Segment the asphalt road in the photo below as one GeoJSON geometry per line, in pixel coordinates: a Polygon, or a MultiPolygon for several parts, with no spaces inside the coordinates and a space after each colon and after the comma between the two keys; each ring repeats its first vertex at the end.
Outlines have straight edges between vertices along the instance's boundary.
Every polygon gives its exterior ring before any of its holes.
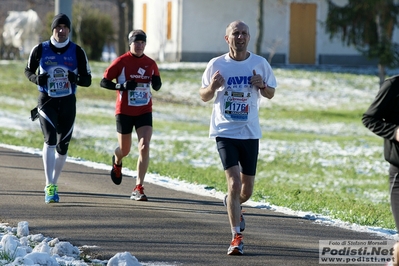
{"type": "Polygon", "coordinates": [[[120,186],[114,185],[110,179],[109,172],[71,163],[66,164],[59,182],[60,204],[44,204],[44,177],[41,156],[0,148],[0,221],[15,226],[21,221],[29,221],[30,234],[42,234],[47,237],[58,238],[79,247],[85,245],[93,247],[84,249],[84,253],[99,259],[109,259],[117,253],[128,251],[142,263],[163,262],[168,265],[319,265],[319,240],[352,239],[382,239],[377,236],[334,227],[316,224],[309,220],[276,212],[249,207],[245,207],[246,229],[244,233],[244,256],[230,256],[226,255],[231,237],[230,229],[225,208],[220,200],[173,190],[152,184],[145,184],[145,192],[149,198],[149,202],[135,202],[129,198],[135,180],[126,176],[120,186]]]}

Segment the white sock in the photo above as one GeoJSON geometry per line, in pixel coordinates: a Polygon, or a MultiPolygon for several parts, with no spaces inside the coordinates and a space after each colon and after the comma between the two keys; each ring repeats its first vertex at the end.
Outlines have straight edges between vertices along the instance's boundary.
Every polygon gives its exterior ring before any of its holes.
{"type": "Polygon", "coordinates": [[[236,227],[232,227],[231,230],[233,238],[234,238],[236,234],[240,233],[240,226],[236,227]]]}
{"type": "Polygon", "coordinates": [[[57,183],[62,170],[67,158],[67,154],[63,155],[61,155],[57,152],[56,151],[55,158],[55,165],[53,177],[53,184],[55,184],[56,186],[57,183]]]}
{"type": "Polygon", "coordinates": [[[46,186],[50,184],[53,184],[53,174],[55,166],[55,146],[50,146],[45,143],[44,142],[42,156],[44,168],[44,172],[46,179],[46,186]]]}

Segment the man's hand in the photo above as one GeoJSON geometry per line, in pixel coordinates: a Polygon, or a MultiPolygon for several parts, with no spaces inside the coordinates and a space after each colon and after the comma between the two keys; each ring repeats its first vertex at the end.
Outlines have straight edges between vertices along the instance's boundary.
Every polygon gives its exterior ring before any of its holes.
{"type": "Polygon", "coordinates": [[[47,81],[49,77],[49,74],[47,73],[42,73],[44,74],[37,75],[36,78],[36,84],[43,87],[43,86],[47,86],[47,81]]]}
{"type": "Polygon", "coordinates": [[[68,80],[70,81],[71,85],[72,83],[75,84],[77,83],[78,76],[73,72],[68,70],[68,80]]]}
{"type": "Polygon", "coordinates": [[[137,83],[133,80],[130,80],[126,81],[123,85],[124,89],[127,90],[135,90],[136,86],[137,88],[137,83]]]}
{"type": "Polygon", "coordinates": [[[265,88],[265,84],[264,83],[261,75],[257,74],[255,70],[253,70],[253,76],[252,76],[250,81],[253,86],[257,86],[260,90],[261,89],[265,88]]]}
{"type": "Polygon", "coordinates": [[[275,89],[271,87],[269,87],[265,84],[261,75],[258,74],[257,75],[255,70],[253,70],[253,76],[251,77],[251,81],[250,81],[252,85],[258,87],[259,90],[262,96],[268,98],[268,99],[272,99],[274,97],[275,89]]]}
{"type": "Polygon", "coordinates": [[[224,85],[225,80],[224,79],[222,75],[221,75],[219,70],[213,74],[211,81],[211,87],[214,91],[224,85]]]}
{"type": "Polygon", "coordinates": [[[200,88],[200,96],[203,101],[206,102],[210,100],[214,97],[216,90],[223,86],[225,82],[225,80],[223,76],[221,74],[219,70],[217,70],[212,76],[210,80],[210,84],[206,87],[202,88],[200,88]]]}

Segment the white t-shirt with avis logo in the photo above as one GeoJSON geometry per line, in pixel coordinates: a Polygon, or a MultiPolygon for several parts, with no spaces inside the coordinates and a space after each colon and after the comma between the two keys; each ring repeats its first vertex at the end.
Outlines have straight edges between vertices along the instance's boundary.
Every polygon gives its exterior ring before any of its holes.
{"type": "Polygon", "coordinates": [[[263,81],[269,87],[276,88],[277,84],[271,67],[265,58],[252,53],[245,61],[236,61],[230,58],[228,53],[210,60],[202,76],[202,88],[209,86],[213,74],[219,70],[226,83],[216,91],[216,96],[213,107],[211,118],[209,136],[212,137],[222,137],[238,139],[260,139],[262,135],[258,114],[261,95],[259,89],[251,85],[250,79],[253,75],[254,70],[263,77],[263,81]]]}

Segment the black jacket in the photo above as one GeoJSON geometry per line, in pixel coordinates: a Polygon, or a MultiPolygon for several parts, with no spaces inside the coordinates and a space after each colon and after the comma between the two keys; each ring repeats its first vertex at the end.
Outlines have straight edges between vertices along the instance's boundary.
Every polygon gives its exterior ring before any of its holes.
{"type": "Polygon", "coordinates": [[[368,109],[363,115],[362,120],[363,124],[371,131],[384,139],[384,156],[385,160],[399,168],[399,142],[395,140],[396,131],[399,126],[399,76],[395,76],[385,80],[374,100],[368,109]]]}

